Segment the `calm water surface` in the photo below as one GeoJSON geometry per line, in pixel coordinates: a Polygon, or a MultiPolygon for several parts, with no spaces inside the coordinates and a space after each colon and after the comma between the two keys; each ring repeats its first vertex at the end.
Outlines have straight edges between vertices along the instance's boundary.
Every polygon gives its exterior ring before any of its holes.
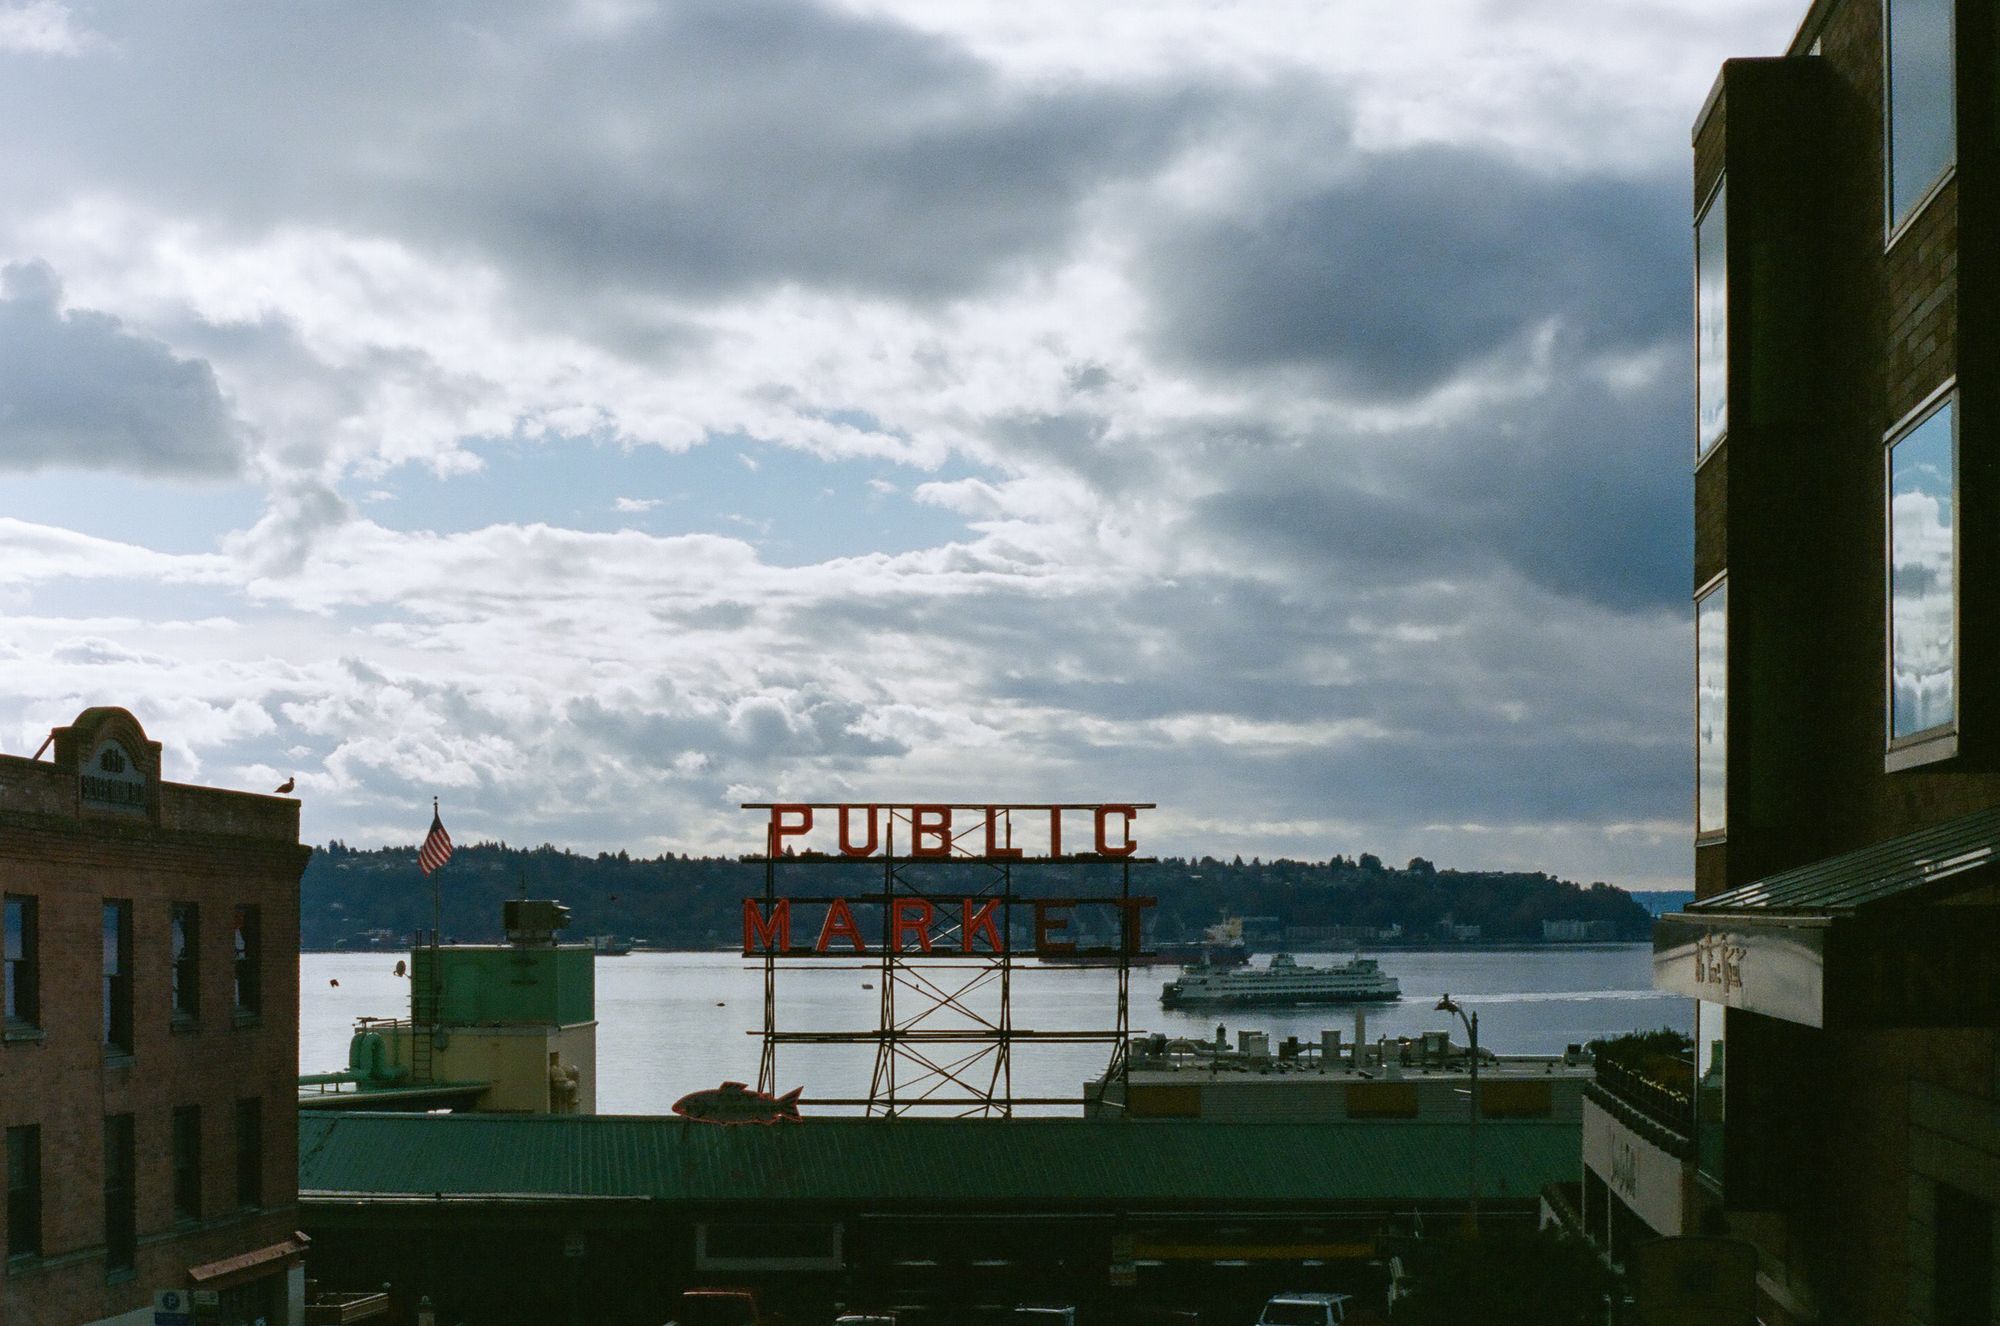
{"type": "MultiPolygon", "coordinates": [[[[1597,1036],[1667,1026],[1691,1031],[1689,1002],[1651,989],[1649,945],[1631,944],[1509,951],[1392,951],[1375,955],[1405,993],[1400,1003],[1367,1007],[1367,1036],[1412,1034],[1457,1023],[1433,1007],[1445,991],[1480,1015],[1481,1043],[1500,1053],[1550,1053],[1597,1036]]],[[[597,961],[598,1107],[604,1113],[664,1114],[679,1096],[729,1079],[756,1081],[763,969],[729,953],[636,953],[597,961]]],[[[343,1069],[355,1017],[407,1015],[408,983],[393,973],[399,954],[313,954],[301,957],[301,1072],[343,1069]]],[[[1111,1028],[1115,1022],[1115,975],[1110,970],[1018,964],[1012,994],[1016,1029],[1111,1028]]],[[[844,965],[780,970],[778,988],[780,1028],[859,1030],[875,1028],[880,1010],[876,971],[844,965]]],[[[786,1047],[778,1051],[781,1086],[803,1085],[807,1096],[865,1095],[872,1067],[871,1047],[786,1047]]],[[[1014,1051],[1014,1089],[1017,1096],[1076,1096],[1084,1079],[1103,1070],[1105,1047],[1018,1045],[1014,1051]]],[[[1134,970],[1132,1028],[1181,1036],[1212,1036],[1218,1019],[1213,1012],[1160,1009],[1159,986],[1178,973],[1168,966],[1134,970]]],[[[1352,1008],[1250,1009],[1222,1015],[1233,1039],[1239,1026],[1316,1041],[1323,1027],[1354,1035],[1352,1008]]],[[[1299,961],[1324,966],[1346,956],[1300,954],[1299,961]]],[[[970,974],[936,970],[938,982],[970,974]]],[[[917,1011],[907,1001],[898,1007],[905,1018],[917,1011]]]]}

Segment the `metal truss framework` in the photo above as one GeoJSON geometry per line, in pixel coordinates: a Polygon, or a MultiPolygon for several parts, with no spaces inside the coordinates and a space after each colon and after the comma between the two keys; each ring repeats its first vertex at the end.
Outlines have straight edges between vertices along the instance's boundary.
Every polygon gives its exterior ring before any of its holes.
{"type": "MultiPolygon", "coordinates": [[[[806,1097],[801,1104],[861,1108],[868,1116],[895,1117],[924,1111],[961,1117],[1011,1117],[1017,1107],[1080,1106],[1086,1097],[1013,1095],[1013,1049],[1016,1044],[1101,1044],[1110,1048],[1102,1080],[1124,1086],[1129,1044],[1132,959],[1138,952],[1137,933],[1109,946],[1079,947],[1065,957],[1069,963],[1113,968],[1116,978],[1115,1020],[1109,1029],[1017,1028],[1012,1017],[1013,984],[1024,968],[1012,948],[1016,910],[1033,906],[1015,890],[1015,873],[1047,867],[1087,865],[1116,872],[1116,893],[1063,897],[1062,904],[1119,906],[1121,918],[1132,916],[1131,867],[1153,859],[1089,854],[1029,858],[991,857],[964,845],[984,832],[983,824],[953,834],[948,858],[897,856],[898,829],[909,840],[910,814],[886,805],[884,852],[863,862],[881,867],[881,889],[875,893],[843,895],[850,905],[880,905],[885,926],[879,954],[810,953],[767,945],[762,955],[764,1008],[758,1089],[776,1095],[779,1045],[873,1045],[875,1059],[867,1097],[806,1097]],[[777,973],[785,967],[828,964],[829,958],[875,971],[879,985],[879,1025],[867,1030],[779,1030],[777,973]],[[889,942],[888,921],[899,900],[934,904],[927,936],[932,952],[905,950],[889,942]],[[952,910],[966,898],[993,905],[1002,942],[994,952],[962,945],[963,911],[952,910]]],[[[822,854],[783,856],[766,849],[763,903],[767,914],[780,902],[780,870],[860,863],[822,854]]],[[[1012,844],[1012,816],[1018,812],[1048,813],[1073,807],[1019,804],[997,808],[1012,844]]],[[[832,902],[832,897],[811,895],[799,902],[832,902]]]]}

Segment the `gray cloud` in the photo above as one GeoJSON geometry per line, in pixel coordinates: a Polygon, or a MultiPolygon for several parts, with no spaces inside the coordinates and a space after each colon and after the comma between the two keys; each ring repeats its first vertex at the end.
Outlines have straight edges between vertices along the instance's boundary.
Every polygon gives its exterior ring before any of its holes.
{"type": "Polygon", "coordinates": [[[1227,544],[1306,573],[1342,576],[1359,583],[1399,586],[1434,577],[1461,577],[1501,565],[1552,591],[1626,610],[1645,611],[1684,604],[1691,546],[1692,496],[1687,464],[1689,384],[1683,371],[1619,392],[1589,378],[1582,363],[1567,360],[1546,392],[1483,412],[1471,421],[1398,433],[1325,437],[1237,458],[1229,486],[1195,504],[1192,522],[1227,544]],[[1341,458],[1366,457],[1355,464],[1329,463],[1341,458]]]}
{"type": "MultiPolygon", "coordinates": [[[[417,238],[450,253],[474,247],[521,279],[539,279],[569,303],[587,291],[617,302],[636,289],[690,296],[793,282],[927,300],[979,288],[1011,265],[1057,252],[1070,235],[1080,202],[1110,181],[1159,166],[1206,98],[1194,87],[1017,87],[942,37],[790,0],[692,0],[648,10],[614,31],[591,31],[543,4],[464,4],[439,11],[382,5],[337,11],[127,8],[105,27],[127,58],[73,63],[58,77],[31,68],[0,99],[17,121],[32,108],[51,134],[22,166],[44,179],[111,174],[159,204],[235,225],[315,221],[417,238]],[[188,78],[219,59],[228,79],[188,78]]],[[[625,307],[613,331],[626,340],[638,334],[625,307]]]]}
{"type": "Polygon", "coordinates": [[[1649,345],[1681,324],[1687,302],[1683,190],[1666,182],[1544,175],[1493,156],[1462,149],[1429,148],[1359,157],[1331,185],[1253,215],[1188,220],[1161,235],[1144,264],[1156,299],[1157,343],[1178,360],[1215,373],[1301,368],[1325,375],[1342,394],[1373,399],[1404,398],[1434,389],[1470,365],[1512,346],[1548,319],[1599,350],[1649,345]]]}
{"type": "Polygon", "coordinates": [[[160,341],[132,333],[113,316],[85,309],[62,310],[60,280],[47,264],[29,261],[0,268],[0,469],[31,470],[59,467],[119,470],[154,476],[211,477],[237,473],[244,455],[238,428],[207,363],[181,358],[160,341]]]}

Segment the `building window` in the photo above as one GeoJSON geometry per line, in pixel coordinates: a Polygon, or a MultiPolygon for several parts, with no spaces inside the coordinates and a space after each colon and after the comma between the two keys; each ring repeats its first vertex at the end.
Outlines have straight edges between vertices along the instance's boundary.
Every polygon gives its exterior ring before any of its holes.
{"type": "Polygon", "coordinates": [[[173,1208],[176,1220],[198,1220],[201,1215],[201,1119],[199,1106],[176,1107],[172,1113],[173,1208]]]}
{"type": "Polygon", "coordinates": [[[1696,1157],[1698,1171],[1720,1187],[1724,1176],[1726,1049],[1726,1009],[1724,1005],[1697,1000],[1695,1036],[1695,1093],[1696,1157]]]}
{"type": "Polygon", "coordinates": [[[31,897],[7,895],[4,901],[4,962],[4,1017],[6,1026],[26,1028],[39,1024],[39,982],[37,900],[31,897]]]}
{"type": "Polygon", "coordinates": [[[1886,0],[1884,11],[1885,72],[1887,81],[1885,150],[1888,228],[1894,232],[1955,162],[1955,94],[1953,0],[1886,0]]]}
{"type": "Polygon", "coordinates": [[[39,1256],[41,1252],[41,1164],[39,1128],[35,1125],[6,1128],[7,1253],[8,1259],[39,1256]]]}
{"type": "Polygon", "coordinates": [[[236,1158],[236,1192],[238,1206],[255,1207],[262,1205],[262,1169],[263,1147],[261,1099],[254,1097],[239,1099],[236,1104],[235,1124],[236,1158]]]}
{"type": "Polygon", "coordinates": [[[132,1025],[132,979],[131,906],[130,900],[109,900],[102,905],[103,1043],[114,1054],[130,1054],[133,1048],[132,1025]]]}
{"type": "Polygon", "coordinates": [[[1726,180],[1718,186],[1698,220],[1696,230],[1696,295],[1698,458],[1704,457],[1727,431],[1728,383],[1728,312],[1726,180]]]}
{"type": "Polygon", "coordinates": [[[241,904],[235,908],[233,925],[234,979],[234,1003],[238,1013],[253,1014],[261,1011],[261,952],[259,908],[255,905],[241,904]]]}
{"type": "Polygon", "coordinates": [[[1697,703],[1697,836],[1719,834],[1726,829],[1727,728],[1727,582],[1721,581],[1696,601],[1697,703]]]}
{"type": "Polygon", "coordinates": [[[1996,1222],[1994,1206],[1948,1185],[1938,1184],[1933,1215],[1933,1272],[1934,1296],[1932,1320],[1938,1326],[1987,1326],[1991,1322],[1995,1281],[1996,1222]]]}
{"type": "Polygon", "coordinates": [[[1925,416],[1890,442],[1888,459],[1889,591],[1889,732],[1891,744],[1937,735],[1953,727],[1956,716],[1956,590],[1954,409],[1948,395],[1925,416]]]}
{"type": "Polygon", "coordinates": [[[170,911],[171,1015],[176,1022],[191,1023],[199,1016],[199,911],[197,903],[175,902],[170,911]]]}
{"type": "Polygon", "coordinates": [[[135,1267],[136,1243],[136,1201],[134,1115],[129,1114],[106,1116],[104,1134],[104,1234],[107,1274],[130,1273],[135,1267]]]}

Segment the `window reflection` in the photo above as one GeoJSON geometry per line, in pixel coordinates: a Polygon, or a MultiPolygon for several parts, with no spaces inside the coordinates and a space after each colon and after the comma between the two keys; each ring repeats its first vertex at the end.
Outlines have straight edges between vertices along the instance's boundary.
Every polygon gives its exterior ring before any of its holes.
{"type": "Polygon", "coordinates": [[[1696,255],[1697,279],[1697,380],[1698,456],[1705,455],[1723,435],[1727,426],[1727,320],[1726,183],[1719,185],[1697,228],[1696,255]]]}
{"type": "Polygon", "coordinates": [[[1727,582],[1721,583],[1698,601],[1696,610],[1697,692],[1697,833],[1716,833],[1726,828],[1727,706],[1727,582]]]}
{"type": "Polygon", "coordinates": [[[1889,215],[1892,228],[1904,218],[1955,159],[1955,128],[1952,0],[1887,0],[1885,11],[1889,87],[1887,121],[1889,215]]]}
{"type": "Polygon", "coordinates": [[[1949,726],[1955,719],[1955,594],[1953,409],[1950,400],[1891,446],[1890,458],[1890,595],[1891,739],[1899,739],[1949,726]]]}

